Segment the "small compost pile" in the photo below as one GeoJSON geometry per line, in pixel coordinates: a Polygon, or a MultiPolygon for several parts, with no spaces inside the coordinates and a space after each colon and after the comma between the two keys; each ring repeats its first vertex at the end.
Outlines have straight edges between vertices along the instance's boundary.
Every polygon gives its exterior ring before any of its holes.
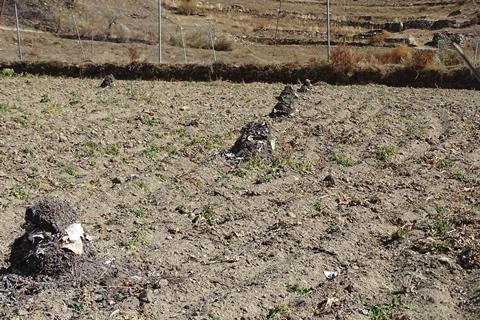
{"type": "Polygon", "coordinates": [[[302,93],[304,93],[312,90],[313,88],[313,86],[310,80],[308,79],[306,79],[304,84],[297,90],[297,92],[302,93]]]}
{"type": "Polygon", "coordinates": [[[285,117],[290,116],[296,112],[297,110],[295,106],[298,96],[294,90],[291,85],[287,85],[283,90],[280,95],[276,98],[278,101],[270,114],[270,118],[285,117]]]}
{"type": "Polygon", "coordinates": [[[58,276],[72,269],[80,259],[84,252],[84,247],[83,240],[86,236],[82,226],[78,222],[78,216],[76,211],[68,202],[58,199],[47,198],[39,202],[35,205],[26,209],[24,229],[25,233],[19,238],[15,240],[11,247],[11,253],[9,258],[10,266],[13,271],[32,276],[41,275],[58,276]]]}
{"type": "Polygon", "coordinates": [[[250,122],[242,128],[240,137],[236,141],[230,151],[237,159],[246,160],[250,160],[258,158],[269,160],[272,158],[272,154],[275,148],[275,141],[272,139],[270,125],[265,122],[250,122]]]}

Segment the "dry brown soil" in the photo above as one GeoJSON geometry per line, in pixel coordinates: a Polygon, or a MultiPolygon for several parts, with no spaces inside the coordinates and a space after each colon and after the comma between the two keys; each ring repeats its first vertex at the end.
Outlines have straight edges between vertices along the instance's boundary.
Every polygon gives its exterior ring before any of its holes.
{"type": "Polygon", "coordinates": [[[478,319],[480,315],[480,231],[480,93],[476,91],[393,88],[381,86],[332,86],[318,83],[311,92],[299,94],[298,115],[275,122],[268,117],[283,86],[279,84],[253,84],[121,81],[113,88],[99,89],[100,81],[26,76],[0,78],[0,267],[8,268],[9,247],[21,233],[25,207],[46,196],[56,195],[73,203],[81,211],[82,222],[96,250],[93,269],[76,269],[70,281],[16,276],[4,270],[0,283],[0,318],[6,319],[227,319],[478,319]],[[261,119],[270,123],[277,143],[273,162],[238,163],[225,157],[244,124],[261,119]],[[335,271],[336,276],[327,280],[324,271],[335,271]],[[77,281],[88,273],[90,281],[77,281]]]}

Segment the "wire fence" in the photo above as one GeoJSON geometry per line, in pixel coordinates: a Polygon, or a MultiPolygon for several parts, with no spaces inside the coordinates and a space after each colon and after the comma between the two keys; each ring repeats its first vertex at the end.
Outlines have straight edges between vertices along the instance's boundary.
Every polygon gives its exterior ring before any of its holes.
{"type": "Polygon", "coordinates": [[[234,39],[217,31],[216,22],[205,19],[189,19],[190,21],[175,21],[168,15],[162,14],[161,24],[157,24],[157,15],[152,13],[137,14],[121,6],[98,5],[76,1],[74,6],[56,12],[56,16],[43,12],[44,17],[32,10],[22,10],[26,7],[19,1],[17,6],[15,1],[0,0],[0,30],[3,36],[0,40],[0,56],[11,59],[16,56],[24,60],[42,60],[110,62],[114,63],[145,62],[184,63],[211,63],[217,60],[218,51],[228,51],[232,49],[234,39]],[[162,26],[160,34],[158,26],[162,26]]]}
{"type": "MultiPolygon", "coordinates": [[[[308,26],[302,25],[295,28],[295,24],[282,8],[282,1],[268,10],[265,15],[252,20],[248,12],[241,7],[229,6],[233,11],[217,9],[222,13],[223,21],[219,21],[203,16],[186,16],[171,14],[177,9],[168,2],[162,4],[162,15],[157,15],[156,1],[150,1],[151,6],[140,8],[124,0],[115,5],[93,3],[76,0],[65,0],[61,6],[48,10],[43,9],[35,10],[26,5],[28,1],[0,0],[0,57],[11,60],[18,59],[29,61],[50,61],[111,63],[158,62],[173,64],[195,63],[200,64],[208,64],[218,61],[260,63],[321,61],[326,60],[328,51],[325,45],[329,39],[327,29],[327,8],[318,3],[320,9],[316,16],[322,18],[315,20],[308,26]],[[233,22],[234,32],[224,32],[221,27],[229,17],[233,22]],[[293,44],[304,45],[301,50],[294,46],[279,46],[284,44],[293,44]],[[15,12],[15,3],[17,3],[18,21],[15,12]],[[159,25],[157,17],[161,17],[159,25]]],[[[331,38],[333,42],[340,43],[345,40],[354,41],[367,41],[366,44],[379,45],[373,41],[383,41],[380,30],[366,30],[359,27],[345,27],[338,23],[338,19],[333,19],[331,27],[331,38]]],[[[446,64],[454,64],[459,57],[445,39],[440,39],[437,46],[439,60],[446,64]]],[[[473,44],[472,60],[476,66],[480,63],[479,38],[473,44]]],[[[409,44],[401,41],[394,45],[409,44]]],[[[208,8],[214,11],[215,7],[208,8]]]]}
{"type": "MultiPolygon", "coordinates": [[[[234,18],[240,24],[245,24],[233,32],[219,28],[221,22],[201,14],[187,16],[174,14],[177,8],[172,5],[171,0],[164,0],[162,14],[157,16],[154,5],[158,1],[152,0],[149,7],[137,7],[129,1],[123,1],[116,5],[106,3],[96,4],[79,0],[64,0],[60,6],[53,0],[51,5],[42,6],[40,0],[0,0],[0,33],[0,55],[12,59],[16,56],[27,61],[50,60],[76,62],[89,61],[102,63],[111,62],[127,63],[136,61],[174,63],[189,63],[208,64],[220,60],[228,60],[229,52],[235,47],[243,48],[232,59],[246,60],[241,62],[266,63],[275,61],[275,50],[262,50],[266,45],[277,44],[276,40],[280,22],[286,18],[280,7],[272,7],[265,16],[257,17],[253,25],[243,7],[238,5],[224,6],[214,2],[210,3],[208,8],[210,12],[221,14],[225,25],[225,19],[234,18]],[[37,9],[28,4],[32,2],[39,3],[37,9]],[[18,22],[15,18],[15,6],[18,12],[18,22]],[[276,25],[275,33],[269,28],[276,25]],[[262,35],[258,37],[254,36],[255,31],[262,35]],[[156,21],[161,16],[161,24],[156,21]],[[22,54],[17,53],[21,48],[22,54]],[[18,35],[16,29],[19,24],[18,35]]],[[[326,32],[313,32],[313,38],[319,46],[326,40],[326,32]]],[[[326,51],[312,47],[309,54],[325,58],[326,51]]],[[[295,49],[288,49],[280,60],[288,60],[288,55],[297,56],[295,49]]],[[[318,21],[314,24],[318,29],[318,21]]]]}

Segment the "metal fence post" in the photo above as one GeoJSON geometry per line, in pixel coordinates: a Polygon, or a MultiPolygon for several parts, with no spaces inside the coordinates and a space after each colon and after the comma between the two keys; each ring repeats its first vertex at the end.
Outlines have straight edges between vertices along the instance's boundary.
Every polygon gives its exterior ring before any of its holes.
{"type": "Polygon", "coordinates": [[[4,11],[6,0],[2,0],[2,5],[0,7],[0,22],[4,11]]]}
{"type": "Polygon", "coordinates": [[[330,22],[331,24],[330,17],[330,0],[327,0],[327,61],[330,62],[331,50],[331,45],[330,22]]]}
{"type": "Polygon", "coordinates": [[[480,82],[480,70],[476,70],[475,66],[473,64],[469,59],[461,47],[456,43],[452,41],[452,44],[455,49],[458,53],[464,60],[467,65],[470,69],[479,82],[480,82]]]}
{"type": "Polygon", "coordinates": [[[477,42],[476,44],[474,56],[474,65],[476,68],[477,64],[478,54],[479,46],[480,42],[477,42]]]}
{"type": "Polygon", "coordinates": [[[210,27],[209,32],[211,43],[212,48],[213,52],[214,62],[216,62],[217,61],[215,48],[214,43],[212,28],[213,27],[210,27]]]}
{"type": "Polygon", "coordinates": [[[22,53],[21,46],[20,31],[19,18],[17,5],[17,1],[15,0],[14,3],[15,12],[16,18],[16,24],[17,38],[17,42],[19,59],[22,60],[22,53]]]}
{"type": "Polygon", "coordinates": [[[74,25],[75,31],[76,31],[79,44],[81,51],[82,57],[85,57],[82,41],[80,36],[79,32],[74,15],[72,12],[72,18],[74,25]]]}
{"type": "Polygon", "coordinates": [[[92,27],[91,34],[91,57],[93,60],[94,52],[94,34],[93,29],[92,27]]]}
{"type": "Polygon", "coordinates": [[[158,17],[158,55],[159,63],[162,63],[162,24],[161,26],[162,18],[161,14],[162,16],[161,0],[158,0],[158,13],[157,11],[158,17]]]}
{"type": "Polygon", "coordinates": [[[280,0],[279,1],[279,6],[277,14],[276,27],[274,37],[274,43],[277,44],[277,37],[279,25],[280,12],[281,12],[282,5],[282,1],[280,0]]]}
{"type": "Polygon", "coordinates": [[[184,54],[184,59],[186,65],[188,63],[187,58],[186,48],[184,36],[183,28],[184,27],[180,26],[181,35],[183,48],[184,54]]]}

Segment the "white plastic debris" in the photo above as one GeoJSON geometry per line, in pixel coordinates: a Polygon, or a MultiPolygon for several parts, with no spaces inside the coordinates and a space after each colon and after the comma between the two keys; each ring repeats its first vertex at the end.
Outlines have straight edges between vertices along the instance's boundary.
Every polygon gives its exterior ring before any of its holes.
{"type": "Polygon", "coordinates": [[[75,223],[70,225],[65,229],[65,230],[68,236],[68,237],[63,238],[66,243],[61,247],[71,251],[76,254],[81,255],[84,253],[82,238],[84,235],[84,230],[80,223],[75,223]]]}
{"type": "Polygon", "coordinates": [[[71,251],[76,254],[81,255],[84,253],[83,244],[80,240],[79,242],[73,242],[65,244],[61,247],[71,251]]]}
{"type": "Polygon", "coordinates": [[[331,280],[337,276],[338,274],[337,272],[333,271],[324,271],[324,276],[325,274],[326,279],[331,280]]]}
{"type": "Polygon", "coordinates": [[[334,305],[338,303],[339,301],[340,300],[334,297],[331,297],[327,298],[327,299],[324,307],[326,311],[330,311],[334,305]]]}
{"type": "Polygon", "coordinates": [[[273,138],[271,141],[270,139],[270,143],[272,151],[274,151],[276,146],[276,142],[273,138]]]}
{"type": "Polygon", "coordinates": [[[70,225],[65,230],[68,235],[69,240],[72,242],[81,242],[84,235],[84,230],[80,223],[75,223],[70,225]]]}

